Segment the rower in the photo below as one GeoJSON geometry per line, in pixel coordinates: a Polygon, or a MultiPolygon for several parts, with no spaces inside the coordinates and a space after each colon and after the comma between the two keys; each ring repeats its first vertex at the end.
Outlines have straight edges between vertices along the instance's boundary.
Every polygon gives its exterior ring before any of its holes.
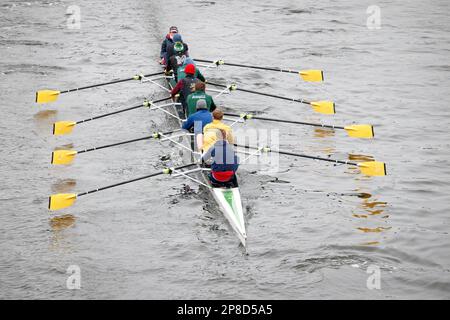
{"type": "MultiPolygon", "coordinates": [[[[165,72],[167,76],[168,75],[170,74],[170,71],[173,71],[176,83],[178,81],[177,72],[180,67],[184,65],[187,58],[185,54],[184,45],[180,42],[176,42],[173,47],[174,48],[174,52],[175,54],[170,57],[166,66],[165,72]]],[[[191,60],[193,59],[188,58],[191,60]]]]}
{"type": "Polygon", "coordinates": [[[199,82],[195,84],[195,91],[188,96],[187,99],[187,116],[188,116],[194,113],[196,109],[197,102],[202,100],[206,101],[207,107],[207,109],[211,112],[213,112],[216,108],[216,106],[212,97],[205,92],[206,86],[204,82],[199,82]]]}
{"type": "Polygon", "coordinates": [[[166,65],[168,61],[167,52],[167,50],[168,46],[173,44],[173,36],[178,33],[178,29],[176,26],[172,26],[169,28],[169,32],[164,39],[161,46],[160,56],[161,60],[160,59],[160,64],[166,65]]]}
{"type": "Polygon", "coordinates": [[[224,114],[220,109],[216,108],[212,113],[213,119],[212,123],[206,125],[203,130],[203,141],[198,142],[198,147],[204,152],[208,152],[210,148],[214,145],[218,138],[217,135],[217,130],[221,130],[225,131],[226,135],[226,139],[230,144],[234,144],[234,139],[233,135],[232,128],[222,122],[224,114]]]}
{"type": "MultiPolygon", "coordinates": [[[[202,145],[203,137],[203,128],[208,124],[212,122],[212,117],[211,113],[207,110],[207,102],[204,100],[198,100],[196,104],[196,112],[191,115],[184,121],[182,125],[182,129],[186,130],[191,131],[193,130],[195,139],[197,146],[202,145]]],[[[200,152],[202,148],[198,148],[200,152]]]]}
{"type": "Polygon", "coordinates": [[[213,187],[220,187],[233,188],[238,187],[236,174],[239,164],[239,160],[234,150],[233,145],[228,142],[227,135],[228,135],[226,131],[222,129],[215,130],[216,141],[212,147],[202,156],[202,160],[207,163],[212,160],[211,167],[211,171],[209,175],[209,178],[213,187]]]}
{"type": "Polygon", "coordinates": [[[167,61],[175,54],[174,45],[179,42],[180,43],[183,45],[183,54],[187,56],[189,56],[188,50],[188,46],[187,44],[183,42],[182,37],[179,33],[177,33],[173,35],[172,42],[167,47],[167,61]]]}
{"type": "Polygon", "coordinates": [[[188,64],[192,64],[196,67],[195,76],[194,74],[195,77],[200,79],[204,78],[200,71],[197,67],[195,62],[192,58],[188,57],[186,57],[182,65],[178,68],[177,75],[177,79],[180,80],[186,77],[185,68],[188,64]]]}
{"type": "Polygon", "coordinates": [[[191,93],[195,91],[195,83],[206,80],[201,75],[201,78],[195,78],[195,74],[196,70],[195,66],[192,64],[188,64],[185,68],[186,77],[178,81],[175,87],[171,90],[172,99],[175,100],[175,96],[180,92],[180,97],[179,101],[180,101],[183,107],[185,114],[187,114],[187,104],[186,99],[191,93]]]}

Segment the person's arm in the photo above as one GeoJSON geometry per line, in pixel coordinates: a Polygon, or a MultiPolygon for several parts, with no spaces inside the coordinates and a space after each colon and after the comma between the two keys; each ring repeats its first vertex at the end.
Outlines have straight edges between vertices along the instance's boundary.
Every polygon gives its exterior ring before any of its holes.
{"type": "Polygon", "coordinates": [[[210,147],[202,157],[203,160],[206,161],[213,157],[214,157],[215,153],[215,149],[213,145],[212,147],[210,147]]]}
{"type": "Polygon", "coordinates": [[[211,101],[210,110],[208,111],[213,112],[217,107],[214,102],[213,98],[210,96],[211,101]]]}
{"type": "Polygon", "coordinates": [[[198,71],[197,78],[203,82],[205,82],[205,78],[204,77],[198,68],[198,71]]]}
{"type": "Polygon", "coordinates": [[[166,65],[165,73],[168,74],[169,74],[170,71],[173,70],[173,62],[172,64],[173,59],[172,58],[170,59],[169,60],[166,65]]]}
{"type": "Polygon", "coordinates": [[[174,88],[172,89],[171,93],[172,97],[173,97],[180,92],[183,87],[183,81],[184,83],[183,79],[179,81],[178,82],[174,88]]]}
{"type": "Polygon", "coordinates": [[[185,53],[186,57],[189,57],[189,53],[188,49],[189,51],[188,45],[184,43],[185,49],[185,53]]]}
{"type": "Polygon", "coordinates": [[[159,53],[159,57],[162,59],[166,53],[167,51],[167,42],[165,37],[164,40],[162,44],[161,45],[161,52],[159,53]]]}
{"type": "Polygon", "coordinates": [[[193,126],[194,125],[194,121],[192,116],[189,116],[186,121],[184,121],[182,125],[182,129],[186,130],[190,130],[193,126]]]}
{"type": "Polygon", "coordinates": [[[227,139],[228,143],[232,144],[233,146],[235,142],[235,141],[232,130],[231,128],[227,133],[227,139]]]}

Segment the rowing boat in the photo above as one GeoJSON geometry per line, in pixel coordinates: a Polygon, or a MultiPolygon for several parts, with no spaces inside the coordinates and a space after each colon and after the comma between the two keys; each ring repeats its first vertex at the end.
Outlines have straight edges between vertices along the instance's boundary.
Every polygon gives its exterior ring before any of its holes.
{"type": "MultiPolygon", "coordinates": [[[[200,165],[199,153],[195,151],[192,141],[193,134],[188,132],[180,134],[182,121],[186,116],[179,103],[175,102],[160,104],[155,104],[171,99],[170,95],[153,101],[146,100],[140,104],[78,121],[59,121],[53,124],[53,135],[65,135],[71,133],[75,126],[95,120],[144,107],[150,110],[159,110],[177,119],[178,128],[168,132],[156,132],[152,135],[82,150],[57,150],[52,153],[51,163],[57,165],[66,165],[73,162],[76,155],[102,149],[150,139],[160,139],[160,141],[169,141],[182,148],[189,151],[189,157],[190,163],[175,167],[166,167],[159,171],[139,177],[77,193],[58,193],[50,196],[48,208],[53,211],[67,208],[73,205],[77,198],[142,180],[168,174],[174,177],[184,177],[206,188],[245,248],[247,238],[240,191],[238,187],[226,188],[215,187],[211,183],[208,176],[209,169],[200,165]],[[202,177],[196,179],[192,176],[194,173],[202,177]],[[165,110],[165,108],[173,108],[173,110],[165,110]],[[177,136],[182,140],[176,141],[177,136]]],[[[290,157],[317,160],[329,163],[346,165],[359,168],[360,173],[367,176],[383,176],[387,175],[385,162],[373,161],[358,162],[335,159],[330,156],[324,157],[274,149],[267,145],[257,146],[234,144],[240,149],[236,151],[249,155],[241,163],[254,156],[261,156],[265,153],[273,153],[290,157]]],[[[145,75],[141,74],[128,78],[114,80],[102,83],[63,90],[40,90],[36,92],[36,102],[42,104],[56,101],[59,95],[134,80],[150,83],[156,85],[167,92],[175,85],[173,78],[165,75],[163,71],[145,75]],[[160,79],[165,79],[167,85],[155,81],[160,79]]],[[[374,133],[372,125],[355,125],[345,126],[325,125],[317,123],[310,123],[289,119],[285,120],[258,116],[246,113],[240,115],[227,113],[228,116],[239,117],[237,120],[227,119],[233,122],[231,126],[239,122],[244,122],[251,119],[276,122],[344,130],[353,138],[374,138],[374,133]]],[[[239,91],[312,105],[314,111],[326,114],[334,114],[334,103],[326,100],[314,101],[309,102],[304,99],[291,98],[237,87],[236,84],[215,84],[211,82],[208,84],[224,90],[208,89],[219,93],[215,98],[223,94],[239,91]]],[[[305,81],[316,81],[323,80],[321,73],[316,70],[299,71],[305,81]]],[[[256,67],[260,69],[274,71],[274,68],[256,67]]],[[[213,63],[218,66],[225,63],[213,63]]],[[[230,64],[237,66],[245,67],[244,65],[230,64]]],[[[253,66],[245,66],[249,68],[256,68],[253,66]]]]}
{"type": "MultiPolygon", "coordinates": [[[[204,183],[200,183],[207,188],[215,201],[217,206],[228,221],[230,225],[238,237],[243,246],[246,247],[246,242],[247,238],[244,215],[239,187],[228,188],[222,187],[213,187],[208,176],[209,170],[198,164],[198,172],[200,172],[201,178],[204,183]]],[[[177,114],[179,119],[184,119],[186,118],[186,114],[181,106],[173,105],[173,111],[177,114]]],[[[195,153],[194,145],[189,139],[185,139],[182,141],[187,141],[187,146],[191,151],[191,159],[195,162],[195,153]]],[[[168,78],[167,80],[169,88],[173,88],[176,84],[174,78],[168,78]]],[[[182,124],[183,121],[179,120],[179,128],[182,124]]]]}

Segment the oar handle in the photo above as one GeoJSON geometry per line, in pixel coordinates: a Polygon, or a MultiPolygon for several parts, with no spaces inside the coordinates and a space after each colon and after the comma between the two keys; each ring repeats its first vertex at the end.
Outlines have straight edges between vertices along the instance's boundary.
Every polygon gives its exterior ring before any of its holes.
{"type": "MultiPolygon", "coordinates": [[[[274,71],[278,72],[289,73],[293,73],[298,74],[300,71],[285,69],[274,67],[265,67],[249,65],[239,64],[227,62],[221,60],[217,60],[217,61],[221,61],[220,65],[226,65],[240,67],[255,69],[262,70],[274,71]]],[[[216,63],[216,61],[207,60],[201,59],[194,59],[195,61],[209,63],[216,63]]]]}
{"type": "MultiPolygon", "coordinates": [[[[61,94],[66,93],[88,89],[97,87],[109,85],[124,82],[134,80],[138,80],[140,79],[135,77],[137,76],[129,78],[116,80],[115,80],[103,83],[92,85],[76,88],[60,91],[61,94]]],[[[155,72],[157,73],[147,74],[149,75],[144,75],[144,77],[149,77],[162,74],[165,72],[155,72]]]]}
{"type": "MultiPolygon", "coordinates": [[[[310,104],[311,102],[308,101],[303,99],[298,99],[285,97],[277,95],[260,92],[241,88],[237,87],[233,90],[236,90],[254,94],[265,96],[272,97],[289,101],[297,102],[306,104],[310,104]]],[[[228,86],[211,82],[208,81],[207,84],[210,84],[215,86],[222,87],[226,88],[228,86]]]]}
{"type": "MultiPolygon", "coordinates": [[[[78,194],[77,193],[77,197],[83,196],[86,195],[100,191],[112,188],[137,181],[146,179],[160,175],[164,174],[166,173],[162,170],[159,172],[153,173],[148,175],[125,181],[114,184],[99,188],[88,191],[78,194]]],[[[193,163],[185,165],[174,168],[176,170],[178,170],[183,169],[196,164],[193,163]]]]}
{"type": "Polygon", "coordinates": [[[341,126],[327,125],[316,123],[311,123],[298,121],[290,120],[278,119],[262,117],[252,115],[251,114],[249,118],[245,117],[248,116],[244,114],[244,117],[238,114],[228,113],[224,113],[224,115],[235,117],[240,117],[244,119],[244,120],[249,119],[255,119],[265,121],[294,124],[307,125],[311,126],[328,128],[335,129],[343,129],[345,128],[341,126]]]}
{"type": "MultiPolygon", "coordinates": [[[[124,112],[139,108],[144,106],[142,103],[141,104],[127,108],[116,111],[109,113],[101,115],[86,119],[75,122],[78,124],[94,120],[109,116],[124,112]]],[[[156,103],[161,102],[166,100],[171,99],[171,97],[167,97],[165,98],[164,98],[153,101],[151,102],[156,103]]]]}

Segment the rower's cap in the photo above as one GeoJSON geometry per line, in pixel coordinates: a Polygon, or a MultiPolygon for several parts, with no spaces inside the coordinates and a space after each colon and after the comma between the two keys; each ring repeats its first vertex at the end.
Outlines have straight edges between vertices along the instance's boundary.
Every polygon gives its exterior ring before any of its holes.
{"type": "Polygon", "coordinates": [[[193,64],[188,64],[185,68],[185,73],[188,74],[194,75],[195,73],[195,65],[193,64]]]}
{"type": "Polygon", "coordinates": [[[176,33],[177,34],[174,34],[172,39],[174,43],[175,42],[182,42],[182,38],[180,34],[176,33]]]}
{"type": "Polygon", "coordinates": [[[176,26],[172,26],[169,28],[169,32],[172,33],[178,33],[178,28],[176,26]]]}
{"type": "Polygon", "coordinates": [[[174,45],[174,50],[176,53],[183,52],[184,48],[183,44],[181,43],[183,42],[176,42],[174,45]]]}
{"type": "Polygon", "coordinates": [[[198,110],[203,109],[207,109],[207,104],[205,100],[203,99],[199,99],[196,104],[196,109],[198,110]]]}

